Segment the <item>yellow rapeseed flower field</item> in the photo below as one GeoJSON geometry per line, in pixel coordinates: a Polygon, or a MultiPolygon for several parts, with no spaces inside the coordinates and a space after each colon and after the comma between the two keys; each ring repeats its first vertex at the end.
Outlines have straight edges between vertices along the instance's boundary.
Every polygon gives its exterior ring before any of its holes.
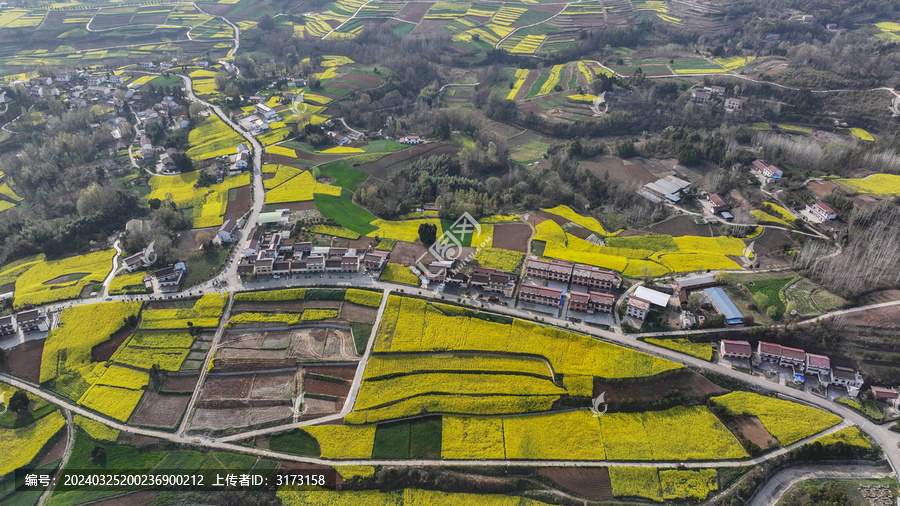
{"type": "Polygon", "coordinates": [[[13,429],[0,428],[0,448],[3,448],[3,459],[0,459],[0,477],[29,464],[38,454],[45,445],[65,424],[64,418],[59,409],[26,426],[13,429]]]}
{"type": "Polygon", "coordinates": [[[757,417],[766,429],[784,446],[788,445],[834,426],[841,421],[840,417],[815,408],[750,392],[738,391],[718,397],[713,397],[711,401],[726,408],[730,412],[736,416],[748,415],[757,417]]]}
{"type": "Polygon", "coordinates": [[[303,429],[316,439],[320,446],[322,458],[339,459],[371,459],[376,427],[375,424],[364,426],[331,425],[311,426],[303,429]]]}
{"type": "Polygon", "coordinates": [[[74,423],[88,434],[88,436],[97,441],[116,441],[120,433],[118,429],[113,429],[101,423],[76,414],[74,416],[74,423]]]}
{"type": "Polygon", "coordinates": [[[127,421],[131,414],[137,406],[143,395],[143,390],[135,390],[98,385],[95,385],[90,388],[77,403],[108,417],[124,422],[127,421]]]}
{"type": "Polygon", "coordinates": [[[19,309],[28,306],[36,306],[62,300],[77,298],[84,287],[93,282],[102,282],[113,267],[112,260],[115,255],[115,250],[111,249],[88,254],[75,256],[59,260],[36,262],[17,278],[15,287],[14,308],[19,309]]]}
{"type": "Polygon", "coordinates": [[[40,379],[42,383],[66,374],[81,374],[86,366],[91,367],[91,351],[93,347],[107,340],[124,325],[123,319],[138,313],[141,302],[111,302],[78,306],[65,309],[61,313],[59,326],[50,332],[43,347],[40,379]]]}
{"type": "Polygon", "coordinates": [[[900,175],[886,174],[874,174],[867,177],[859,179],[838,179],[837,182],[848,187],[853,191],[883,196],[891,196],[900,195],[900,175]]]}

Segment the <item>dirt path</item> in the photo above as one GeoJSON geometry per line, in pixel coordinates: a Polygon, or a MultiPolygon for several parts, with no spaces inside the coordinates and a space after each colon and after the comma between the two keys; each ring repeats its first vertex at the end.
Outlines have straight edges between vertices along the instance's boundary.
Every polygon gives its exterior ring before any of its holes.
{"type": "MultiPolygon", "coordinates": [[[[62,412],[66,420],[67,438],[66,447],[57,472],[57,478],[59,471],[65,468],[71,456],[74,445],[75,431],[72,414],[68,409],[63,409],[62,412]]],[[[52,482],[50,486],[43,492],[36,506],[42,506],[51,496],[55,488],[56,483],[52,482]]]]}
{"type": "Polygon", "coordinates": [[[210,368],[215,353],[224,334],[225,328],[228,322],[234,300],[234,295],[230,293],[229,297],[218,327],[206,356],[203,366],[200,370],[200,376],[195,386],[190,400],[186,408],[179,427],[176,433],[184,437],[186,428],[192,413],[193,408],[198,398],[210,368]]]}

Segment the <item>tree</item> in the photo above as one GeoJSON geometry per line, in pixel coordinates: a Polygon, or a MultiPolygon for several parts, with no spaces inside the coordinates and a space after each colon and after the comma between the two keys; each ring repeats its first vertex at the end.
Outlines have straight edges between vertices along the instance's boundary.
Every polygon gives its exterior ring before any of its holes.
{"type": "Polygon", "coordinates": [[[106,449],[100,446],[95,446],[92,450],[90,455],[92,460],[96,463],[104,463],[106,460],[106,449]]]}
{"type": "Polygon", "coordinates": [[[194,171],[194,167],[192,159],[186,155],[182,153],[175,153],[171,158],[177,170],[181,173],[186,173],[194,171]]]}
{"type": "Polygon", "coordinates": [[[158,198],[150,198],[148,202],[149,207],[153,210],[157,210],[160,208],[162,201],[158,198]]]}
{"type": "Polygon", "coordinates": [[[424,223],[419,226],[418,231],[419,237],[423,244],[427,245],[431,245],[436,241],[437,237],[437,225],[429,223],[424,223]]]}
{"type": "Polygon", "coordinates": [[[274,30],[275,26],[275,23],[271,15],[267,14],[263,14],[258,21],[258,27],[260,30],[268,32],[274,30]]]}
{"type": "Polygon", "coordinates": [[[703,305],[703,301],[704,295],[699,292],[694,292],[689,296],[688,301],[688,309],[692,312],[696,312],[700,310],[703,305]]]}
{"type": "Polygon", "coordinates": [[[9,410],[17,414],[24,412],[27,409],[30,402],[25,391],[20,389],[19,388],[12,396],[9,401],[8,406],[9,410]]]}
{"type": "Polygon", "coordinates": [[[230,77],[229,72],[222,70],[217,73],[215,77],[215,82],[217,89],[224,92],[229,83],[230,77]]]}

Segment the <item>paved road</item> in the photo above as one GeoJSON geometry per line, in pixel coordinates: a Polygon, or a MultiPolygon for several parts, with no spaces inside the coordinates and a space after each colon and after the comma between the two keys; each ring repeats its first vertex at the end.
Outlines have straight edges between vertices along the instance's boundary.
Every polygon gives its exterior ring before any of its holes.
{"type": "Polygon", "coordinates": [[[788,468],[780,471],[770,478],[762,487],[758,488],[747,504],[747,506],[770,506],[775,504],[795,485],[803,481],[814,479],[874,479],[883,478],[891,475],[890,470],[873,466],[857,465],[807,465],[788,468]]]}
{"type": "Polygon", "coordinates": [[[120,246],[120,240],[117,239],[113,245],[116,252],[112,260],[112,267],[110,272],[105,279],[102,286],[100,297],[106,298],[108,294],[109,286],[116,273],[118,269],[118,262],[120,257],[122,253],[120,246]]]}

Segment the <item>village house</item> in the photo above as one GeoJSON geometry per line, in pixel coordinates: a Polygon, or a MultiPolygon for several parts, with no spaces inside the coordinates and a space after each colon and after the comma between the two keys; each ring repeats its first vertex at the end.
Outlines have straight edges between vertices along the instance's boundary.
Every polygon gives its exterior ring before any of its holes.
{"type": "Polygon", "coordinates": [[[530,276],[564,282],[568,283],[571,279],[574,267],[572,263],[554,260],[550,261],[546,260],[542,260],[532,257],[526,263],[526,273],[530,276]]]}
{"type": "Polygon", "coordinates": [[[626,305],[626,316],[634,318],[642,322],[646,317],[650,309],[650,302],[634,297],[630,297],[626,305]]]}
{"type": "Polygon", "coordinates": [[[764,162],[760,160],[754,160],[751,164],[758,173],[764,177],[775,179],[780,179],[783,175],[783,171],[779,169],[773,165],[769,165],[764,162]]]}
{"type": "Polygon", "coordinates": [[[587,293],[579,292],[570,292],[568,297],[570,310],[585,312],[592,315],[596,312],[607,313],[611,313],[613,308],[615,298],[613,294],[591,291],[587,293]]]}
{"type": "Polygon", "coordinates": [[[735,97],[725,98],[724,104],[724,108],[731,111],[740,110],[742,106],[742,99],[735,97]]]}
{"type": "Polygon", "coordinates": [[[719,214],[723,212],[729,211],[731,207],[719,194],[715,193],[707,194],[707,200],[711,205],[711,209],[714,214],[719,214]]]}
{"type": "Polygon", "coordinates": [[[564,294],[562,290],[539,286],[531,284],[523,284],[520,288],[518,296],[520,301],[551,306],[561,306],[564,294]]]}
{"type": "Polygon", "coordinates": [[[829,357],[822,355],[808,353],[806,356],[806,369],[807,373],[813,373],[817,374],[821,377],[828,377],[830,374],[831,366],[829,357]]]}
{"type": "Polygon", "coordinates": [[[894,401],[900,397],[897,390],[893,388],[877,386],[871,386],[871,391],[875,400],[889,403],[894,401]]]}
{"type": "Polygon", "coordinates": [[[711,98],[711,93],[704,91],[696,91],[692,93],[691,100],[696,103],[703,104],[707,103],[711,98]]]}
{"type": "Polygon", "coordinates": [[[515,275],[511,273],[489,268],[475,267],[469,282],[470,285],[479,287],[488,292],[502,293],[505,297],[511,297],[515,289],[516,279],[515,275]]]}
{"type": "Polygon", "coordinates": [[[863,384],[863,378],[858,372],[845,367],[836,366],[832,368],[831,377],[831,384],[844,387],[847,391],[848,395],[855,398],[863,384]]]}
{"type": "Polygon", "coordinates": [[[619,288],[621,281],[617,275],[610,271],[601,269],[597,267],[583,264],[576,264],[573,269],[571,280],[573,284],[581,285],[602,290],[609,291],[617,290],[619,288]]]}
{"type": "Polygon", "coordinates": [[[807,211],[813,216],[821,222],[836,219],[837,215],[835,210],[823,201],[819,201],[807,207],[807,211]]]}
{"type": "Polygon", "coordinates": [[[22,330],[25,333],[30,333],[35,331],[46,332],[48,327],[45,315],[39,310],[35,309],[35,310],[21,312],[16,315],[16,321],[18,328],[22,330]]]}
{"type": "Polygon", "coordinates": [[[749,342],[746,341],[720,340],[720,354],[723,358],[748,359],[752,356],[752,348],[749,342]]]}
{"type": "Polygon", "coordinates": [[[416,145],[421,143],[421,139],[417,136],[407,136],[405,137],[401,137],[398,142],[401,144],[412,145],[416,145]]]}
{"type": "Polygon", "coordinates": [[[680,291],[691,291],[711,287],[719,284],[716,280],[714,274],[708,273],[706,274],[702,274],[682,277],[674,279],[676,289],[680,291]]]}
{"type": "Polygon", "coordinates": [[[264,259],[258,260],[254,262],[254,276],[267,276],[272,274],[274,264],[275,260],[270,258],[271,259],[264,259]]]}
{"type": "Polygon", "coordinates": [[[278,114],[269,106],[262,103],[257,103],[254,108],[258,116],[262,119],[269,123],[273,122],[280,121],[278,114]]]}
{"type": "Polygon", "coordinates": [[[374,271],[376,272],[381,270],[387,262],[390,253],[389,251],[373,250],[365,255],[363,262],[364,266],[367,271],[374,271]]]}
{"type": "Polygon", "coordinates": [[[123,261],[124,266],[127,272],[131,273],[137,270],[143,266],[143,251],[141,251],[125,258],[123,261]]]}
{"type": "Polygon", "coordinates": [[[236,241],[236,233],[239,231],[236,220],[230,219],[224,222],[220,227],[218,231],[217,235],[220,241],[224,243],[228,242],[228,243],[236,241]]]}
{"type": "Polygon", "coordinates": [[[159,284],[161,291],[168,292],[177,291],[179,285],[186,271],[185,264],[180,262],[173,265],[170,265],[165,268],[156,271],[153,275],[159,284]]]}
{"type": "Polygon", "coordinates": [[[0,318],[0,336],[5,336],[15,334],[16,330],[14,324],[13,317],[14,316],[11,315],[0,318]]]}

